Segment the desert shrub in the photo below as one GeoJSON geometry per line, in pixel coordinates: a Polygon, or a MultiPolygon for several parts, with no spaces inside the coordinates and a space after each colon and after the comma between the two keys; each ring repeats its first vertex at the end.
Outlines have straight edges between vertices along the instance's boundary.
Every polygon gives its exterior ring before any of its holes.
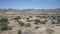
{"type": "Polygon", "coordinates": [[[26,27],[30,27],[31,26],[30,23],[26,23],[25,26],[26,27]]]}
{"type": "Polygon", "coordinates": [[[19,16],[18,16],[14,18],[14,20],[18,20],[22,18],[19,16]]]}
{"type": "Polygon", "coordinates": [[[35,16],[39,18],[41,17],[39,16],[35,16]]]}
{"type": "Polygon", "coordinates": [[[35,24],[37,24],[41,21],[38,19],[36,19],[34,20],[35,24]]]}
{"type": "Polygon", "coordinates": [[[56,16],[57,21],[60,21],[60,16],[56,16]]]}
{"type": "Polygon", "coordinates": [[[8,22],[8,18],[1,18],[0,21],[0,23],[4,22],[8,22]]]}
{"type": "Polygon", "coordinates": [[[27,19],[27,22],[32,22],[32,20],[27,19]]]}
{"type": "Polygon", "coordinates": [[[44,20],[44,22],[47,22],[49,20],[44,20]]]}
{"type": "Polygon", "coordinates": [[[30,18],[25,18],[28,19],[30,18]]]}
{"type": "Polygon", "coordinates": [[[24,22],[20,21],[17,23],[22,26],[24,26],[24,22]]]}
{"type": "Polygon", "coordinates": [[[11,30],[13,28],[10,26],[8,26],[8,30],[11,30]]]}
{"type": "Polygon", "coordinates": [[[48,34],[53,34],[54,30],[50,28],[47,28],[46,30],[48,34]]]}
{"type": "Polygon", "coordinates": [[[32,16],[29,17],[32,18],[32,16]]]}
{"type": "Polygon", "coordinates": [[[42,18],[47,18],[47,16],[37,16],[35,17],[42,18]]]}
{"type": "Polygon", "coordinates": [[[10,23],[8,22],[8,18],[1,18],[0,21],[0,26],[6,24],[10,23]]]}
{"type": "Polygon", "coordinates": [[[48,18],[45,16],[43,16],[43,18],[48,18]]]}
{"type": "Polygon", "coordinates": [[[8,25],[9,21],[8,23],[8,18],[1,18],[0,20],[0,24],[1,30],[8,30],[8,25]]]}
{"type": "Polygon", "coordinates": [[[47,24],[45,23],[49,20],[43,20],[45,21],[40,21],[40,24],[47,24]]]}
{"type": "Polygon", "coordinates": [[[20,30],[18,30],[18,34],[22,34],[22,31],[20,30]]]}
{"type": "Polygon", "coordinates": [[[56,19],[55,15],[54,17],[53,15],[52,19],[56,19]]]}
{"type": "Polygon", "coordinates": [[[38,19],[37,18],[34,22],[36,23],[34,24],[40,24],[38,23],[43,24],[44,24],[48,21],[41,21],[38,19]]]}
{"type": "Polygon", "coordinates": [[[26,18],[27,20],[27,22],[31,22],[33,20],[28,20],[31,18],[26,18]]]}
{"type": "Polygon", "coordinates": [[[39,27],[38,26],[34,29],[38,29],[39,27]]]}
{"type": "Polygon", "coordinates": [[[2,25],[1,28],[2,31],[7,30],[11,30],[13,28],[7,25],[2,25]]]}
{"type": "Polygon", "coordinates": [[[52,24],[56,24],[56,22],[52,21],[52,24]]]}
{"type": "Polygon", "coordinates": [[[41,21],[40,24],[45,24],[46,22],[45,21],[41,21]]]}
{"type": "Polygon", "coordinates": [[[60,19],[57,19],[57,21],[60,21],[60,19]]]}
{"type": "Polygon", "coordinates": [[[1,30],[8,30],[8,25],[2,25],[1,28],[1,30]]]}

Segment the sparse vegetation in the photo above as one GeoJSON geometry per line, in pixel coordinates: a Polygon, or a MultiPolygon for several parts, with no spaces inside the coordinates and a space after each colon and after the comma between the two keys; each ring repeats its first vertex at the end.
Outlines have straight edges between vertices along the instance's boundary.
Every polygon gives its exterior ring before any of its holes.
{"type": "Polygon", "coordinates": [[[49,20],[43,20],[45,21],[40,21],[40,24],[47,24],[45,23],[49,20]]]}
{"type": "Polygon", "coordinates": [[[32,18],[32,16],[29,17],[32,18]]]}
{"type": "Polygon", "coordinates": [[[22,26],[24,26],[24,22],[20,21],[17,23],[22,26]]]}
{"type": "Polygon", "coordinates": [[[56,22],[52,21],[52,24],[56,24],[56,22]]]}
{"type": "Polygon", "coordinates": [[[22,31],[20,30],[18,30],[18,34],[22,34],[22,31]]]}
{"type": "Polygon", "coordinates": [[[21,17],[19,16],[18,16],[13,19],[19,21],[20,18],[21,20],[21,17]]]}
{"type": "Polygon", "coordinates": [[[8,22],[8,18],[0,18],[0,23],[4,22],[8,22]]]}
{"type": "Polygon", "coordinates": [[[45,21],[41,21],[40,24],[45,24],[45,21]]]}
{"type": "Polygon", "coordinates": [[[32,20],[27,19],[27,22],[32,22],[32,20]]]}
{"type": "Polygon", "coordinates": [[[60,21],[60,16],[56,16],[56,20],[59,21],[60,21]]]}
{"type": "Polygon", "coordinates": [[[31,26],[30,23],[26,23],[25,26],[26,27],[30,27],[31,26]]]}
{"type": "Polygon", "coordinates": [[[8,30],[8,25],[6,24],[7,25],[2,25],[1,28],[1,30],[8,30]]]}
{"type": "Polygon", "coordinates": [[[38,23],[43,24],[44,24],[48,21],[47,20],[43,21],[41,21],[38,19],[36,19],[35,22],[35,24],[40,24],[38,23]]]}
{"type": "Polygon", "coordinates": [[[1,18],[0,20],[0,24],[1,30],[8,30],[9,29],[8,24],[9,23],[7,18],[1,18]]]}
{"type": "Polygon", "coordinates": [[[28,19],[30,18],[25,18],[28,19]]]}
{"type": "Polygon", "coordinates": [[[38,29],[39,27],[38,26],[34,29],[38,29]]]}
{"type": "Polygon", "coordinates": [[[34,23],[35,21],[35,25],[36,24],[40,23],[40,20],[39,19],[35,19],[34,23]]]}
{"type": "Polygon", "coordinates": [[[31,18],[26,18],[27,20],[27,22],[31,22],[31,20],[28,20],[31,18]]]}
{"type": "Polygon", "coordinates": [[[35,16],[39,18],[41,17],[39,16],[35,16]]]}
{"type": "Polygon", "coordinates": [[[52,16],[52,19],[56,19],[56,17],[54,16],[52,16]]]}
{"type": "Polygon", "coordinates": [[[8,9],[2,10],[0,9],[1,10],[0,13],[0,34],[16,34],[14,33],[21,34],[55,34],[53,33],[58,34],[59,33],[60,34],[59,30],[60,32],[60,8],[58,11],[53,9],[49,9],[45,10],[44,8],[44,10],[36,9],[31,10],[33,9],[25,9],[27,10],[23,9],[21,10],[17,9],[19,10],[14,9],[10,9],[6,10],[8,9]],[[10,11],[11,11],[11,12],[10,13],[10,11]],[[22,11],[22,12],[21,13],[21,11],[22,11]],[[40,11],[41,11],[41,12],[40,13],[40,11]],[[52,24],[51,25],[51,23],[52,23],[52,24]]]}

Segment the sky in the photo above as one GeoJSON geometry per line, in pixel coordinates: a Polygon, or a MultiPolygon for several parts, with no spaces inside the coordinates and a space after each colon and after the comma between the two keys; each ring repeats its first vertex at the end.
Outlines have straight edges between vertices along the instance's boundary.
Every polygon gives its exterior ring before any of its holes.
{"type": "Polygon", "coordinates": [[[51,9],[60,8],[60,0],[0,0],[0,8],[2,9],[6,9],[10,8],[15,9],[51,9]]]}

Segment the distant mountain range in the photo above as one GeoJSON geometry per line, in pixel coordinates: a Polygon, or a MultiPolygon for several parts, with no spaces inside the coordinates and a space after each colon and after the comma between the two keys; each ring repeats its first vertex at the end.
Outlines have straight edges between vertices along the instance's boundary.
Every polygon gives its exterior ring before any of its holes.
{"type": "Polygon", "coordinates": [[[60,8],[56,8],[58,9],[24,9],[20,10],[16,9],[0,9],[0,13],[3,12],[5,12],[7,14],[60,14],[60,8]]]}

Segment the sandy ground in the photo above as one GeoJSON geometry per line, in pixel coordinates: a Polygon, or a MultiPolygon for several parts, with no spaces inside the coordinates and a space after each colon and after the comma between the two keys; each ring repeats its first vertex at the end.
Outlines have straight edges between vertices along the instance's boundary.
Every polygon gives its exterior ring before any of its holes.
{"type": "MultiPolygon", "coordinates": [[[[47,19],[49,21],[46,23],[48,24],[43,25],[41,24],[35,25],[34,22],[30,22],[31,26],[30,27],[20,26],[17,21],[13,20],[9,21],[10,23],[11,24],[7,24],[12,27],[12,30],[7,30],[0,33],[1,34],[17,34],[18,32],[16,31],[21,30],[22,30],[22,34],[47,34],[46,30],[48,27],[54,29],[56,31],[52,34],[60,34],[60,26],[58,26],[50,27],[53,25],[50,25],[51,21],[52,20],[47,19]],[[36,26],[40,27],[37,29],[35,29],[36,26]]],[[[22,19],[20,20],[26,23],[26,19],[22,19]]],[[[36,19],[36,17],[32,18],[30,19],[36,19]]],[[[42,21],[45,20],[46,20],[46,19],[41,19],[42,21]]]]}

